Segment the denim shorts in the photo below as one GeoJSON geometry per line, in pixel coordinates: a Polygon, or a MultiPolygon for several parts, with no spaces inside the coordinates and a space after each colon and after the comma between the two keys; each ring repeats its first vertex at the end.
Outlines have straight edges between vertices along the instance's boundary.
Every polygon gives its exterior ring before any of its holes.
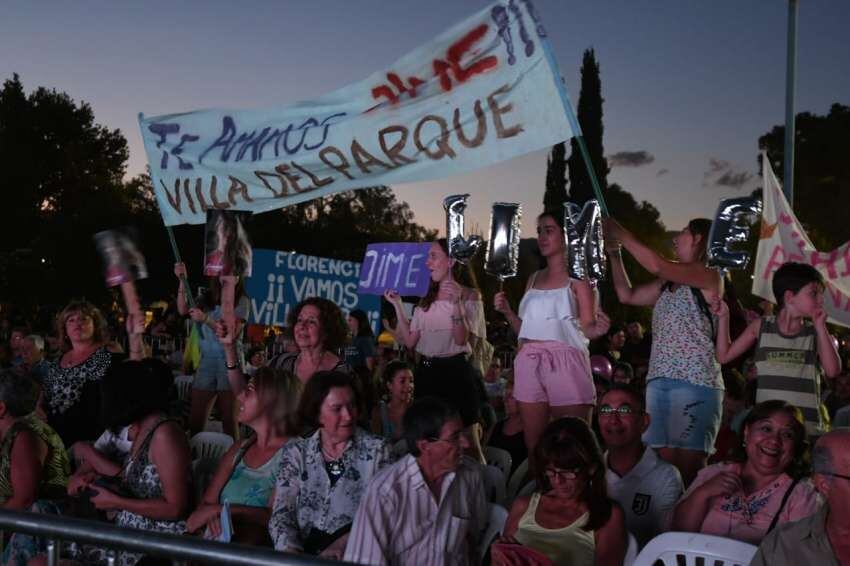
{"type": "Polygon", "coordinates": [[[681,448],[704,452],[711,455],[714,451],[714,442],[721,423],[723,390],[695,385],[682,380],[663,378],[652,378],[647,384],[646,393],[646,409],[651,418],[650,426],[643,436],[644,442],[654,448],[681,448]]]}
{"type": "Polygon", "coordinates": [[[230,391],[230,386],[227,375],[226,362],[226,358],[206,355],[202,354],[201,359],[192,384],[193,389],[205,391],[230,391]]]}

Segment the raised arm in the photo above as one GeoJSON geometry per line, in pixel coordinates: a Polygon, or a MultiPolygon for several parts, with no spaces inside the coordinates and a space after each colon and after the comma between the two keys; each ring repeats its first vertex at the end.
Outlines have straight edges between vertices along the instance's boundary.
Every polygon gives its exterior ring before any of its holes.
{"type": "Polygon", "coordinates": [[[611,262],[611,271],[612,281],[620,304],[639,306],[653,306],[659,298],[664,283],[663,279],[657,279],[645,284],[633,287],[625,270],[622,259],[621,249],[619,245],[613,245],[606,248],[611,262]]]}
{"type": "Polygon", "coordinates": [[[761,317],[749,324],[743,333],[732,343],[729,330],[729,311],[728,306],[722,298],[716,296],[711,303],[711,309],[718,319],[716,342],[716,358],[719,363],[724,364],[736,359],[752,347],[758,339],[761,325],[761,317]]]}
{"type": "Polygon", "coordinates": [[[821,308],[815,315],[813,319],[817,337],[817,348],[819,361],[824,373],[827,378],[833,378],[837,376],[841,373],[841,360],[834,344],[833,339],[826,326],[827,316],[826,312],[821,308]]]}
{"type": "Polygon", "coordinates": [[[646,270],[660,279],[677,284],[686,285],[707,291],[718,292],[721,287],[721,278],[718,271],[707,267],[697,262],[683,263],[669,261],[641,242],[630,232],[612,219],[605,219],[605,226],[606,237],[619,241],[646,270]]]}
{"type": "Polygon", "coordinates": [[[383,297],[392,305],[395,311],[397,320],[397,324],[394,331],[395,336],[408,348],[413,349],[419,341],[420,335],[419,331],[414,331],[410,329],[410,324],[404,312],[401,298],[396,290],[386,290],[383,297]]]}
{"type": "Polygon", "coordinates": [[[178,279],[177,306],[178,311],[183,317],[188,313],[189,309],[186,297],[186,291],[185,282],[187,279],[187,271],[184,263],[180,262],[175,264],[174,271],[175,275],[178,279]]]}

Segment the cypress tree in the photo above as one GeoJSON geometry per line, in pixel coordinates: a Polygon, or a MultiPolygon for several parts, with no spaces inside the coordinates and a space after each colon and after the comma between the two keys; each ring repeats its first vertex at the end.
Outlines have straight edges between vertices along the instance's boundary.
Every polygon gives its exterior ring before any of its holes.
{"type": "Polygon", "coordinates": [[[561,210],[563,203],[567,201],[566,178],[566,163],[565,159],[566,147],[563,142],[553,146],[547,161],[546,185],[543,202],[544,210],[561,210]]]}
{"type": "MultiPolygon", "coordinates": [[[[608,186],[607,175],[610,169],[604,156],[603,141],[603,114],[602,105],[604,100],[601,95],[601,82],[599,74],[599,66],[595,58],[594,49],[588,49],[584,53],[581,71],[581,87],[577,111],[577,116],[592,163],[603,194],[608,186]]],[[[570,186],[569,199],[581,206],[589,199],[595,198],[592,185],[577,141],[574,137],[571,141],[571,155],[567,162],[570,186]]]]}

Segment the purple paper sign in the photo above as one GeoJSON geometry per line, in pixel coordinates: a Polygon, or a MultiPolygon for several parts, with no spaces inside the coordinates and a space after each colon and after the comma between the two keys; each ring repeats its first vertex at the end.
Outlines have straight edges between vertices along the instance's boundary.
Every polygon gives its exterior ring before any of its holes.
{"type": "Polygon", "coordinates": [[[368,245],[361,267],[358,293],[379,295],[388,289],[393,289],[403,296],[424,296],[427,292],[430,280],[430,273],[425,264],[431,243],[379,243],[368,245]]]}

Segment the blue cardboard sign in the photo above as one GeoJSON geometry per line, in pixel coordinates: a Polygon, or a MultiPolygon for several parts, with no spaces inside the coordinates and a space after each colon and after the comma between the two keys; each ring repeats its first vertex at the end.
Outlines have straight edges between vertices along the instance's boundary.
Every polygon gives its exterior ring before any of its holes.
{"type": "Polygon", "coordinates": [[[358,291],[362,294],[381,295],[386,289],[393,289],[403,296],[423,296],[427,293],[430,281],[430,273],[426,266],[427,255],[432,243],[379,243],[368,245],[361,268],[358,291]]]}
{"type": "Polygon", "coordinates": [[[376,336],[380,326],[380,298],[373,295],[358,295],[358,286],[361,264],[356,262],[311,256],[290,252],[265,249],[255,249],[253,255],[253,273],[251,278],[246,280],[246,291],[251,301],[249,323],[266,325],[285,326],[289,310],[302,300],[314,296],[325,298],[337,304],[346,316],[353,309],[365,310],[376,336]]]}

